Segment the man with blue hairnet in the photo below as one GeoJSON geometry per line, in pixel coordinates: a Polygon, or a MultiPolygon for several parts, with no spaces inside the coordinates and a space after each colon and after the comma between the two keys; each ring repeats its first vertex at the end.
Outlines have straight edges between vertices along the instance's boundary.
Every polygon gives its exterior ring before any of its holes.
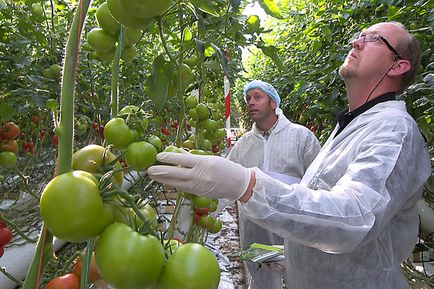
{"type": "MultiPolygon", "coordinates": [[[[269,175],[287,183],[298,182],[320,150],[320,145],[314,134],[306,127],[293,123],[287,119],[280,108],[280,96],[272,85],[260,80],[254,80],[246,84],[243,91],[249,117],[253,122],[252,129],[241,137],[235,144],[226,158],[247,167],[257,167],[269,175]]],[[[256,224],[248,219],[245,214],[242,206],[238,206],[239,210],[239,224],[240,244],[242,249],[248,249],[252,243],[257,243],[272,245],[283,245],[283,238],[256,224]]],[[[247,274],[246,278],[251,289],[281,289],[283,268],[279,271],[277,266],[260,265],[250,262],[245,262],[247,274]]]]}
{"type": "Polygon", "coordinates": [[[368,27],[350,42],[351,48],[338,72],[345,84],[348,106],[339,116],[337,125],[315,159],[306,171],[299,184],[285,184],[271,177],[258,168],[249,168],[217,156],[199,156],[190,154],[160,153],[157,157],[158,161],[171,165],[156,165],[146,171],[152,179],[194,194],[211,198],[223,198],[239,200],[245,214],[252,221],[285,238],[286,281],[290,289],[410,289],[409,285],[401,270],[401,264],[411,253],[418,239],[419,219],[417,205],[426,181],[432,174],[430,158],[425,142],[415,121],[406,110],[406,103],[396,97],[411,83],[419,68],[421,56],[418,40],[399,22],[382,22],[368,27]]]}

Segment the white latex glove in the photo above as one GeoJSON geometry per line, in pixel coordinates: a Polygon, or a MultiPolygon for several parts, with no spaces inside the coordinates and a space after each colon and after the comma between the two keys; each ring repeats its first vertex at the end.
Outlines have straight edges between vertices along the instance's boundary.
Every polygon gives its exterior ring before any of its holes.
{"type": "Polygon", "coordinates": [[[155,165],[148,168],[147,172],[150,178],[154,180],[162,183],[193,194],[209,198],[226,198],[236,200],[240,198],[246,191],[250,180],[251,170],[233,162],[217,156],[211,156],[163,152],[157,155],[157,160],[172,165],[155,165]]]}

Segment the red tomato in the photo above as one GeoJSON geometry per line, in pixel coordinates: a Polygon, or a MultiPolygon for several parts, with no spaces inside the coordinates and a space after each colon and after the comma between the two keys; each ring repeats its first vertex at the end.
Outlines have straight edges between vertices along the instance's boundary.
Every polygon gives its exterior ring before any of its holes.
{"type": "Polygon", "coordinates": [[[53,135],[52,139],[51,140],[52,145],[57,146],[58,144],[58,136],[57,135],[53,135]]]}
{"type": "Polygon", "coordinates": [[[79,289],[80,287],[80,283],[79,279],[76,275],[72,274],[65,274],[67,275],[60,276],[53,279],[46,285],[45,289],[79,289]]]}
{"type": "Polygon", "coordinates": [[[2,228],[0,228],[0,245],[4,246],[5,245],[9,243],[12,239],[12,233],[10,229],[6,227],[2,228]]]}
{"type": "Polygon", "coordinates": [[[161,127],[161,131],[164,135],[169,136],[171,133],[169,129],[163,127],[162,129],[161,127]]]}
{"type": "Polygon", "coordinates": [[[0,134],[2,134],[5,139],[13,139],[17,137],[19,135],[20,131],[19,127],[13,122],[7,122],[6,124],[5,122],[0,130],[0,134]]]}

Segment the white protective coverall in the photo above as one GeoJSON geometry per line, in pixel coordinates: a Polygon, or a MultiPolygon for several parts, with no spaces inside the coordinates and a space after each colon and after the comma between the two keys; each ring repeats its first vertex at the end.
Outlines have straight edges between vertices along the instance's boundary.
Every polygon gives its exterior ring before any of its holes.
{"type": "MultiPolygon", "coordinates": [[[[278,122],[276,126],[270,133],[268,139],[265,139],[254,123],[252,127],[252,130],[243,135],[236,143],[228,155],[227,158],[246,167],[257,167],[264,171],[269,171],[299,178],[303,176],[306,170],[318,153],[320,149],[320,145],[314,134],[310,130],[303,126],[292,123],[286,118],[281,109],[277,108],[278,122]]],[[[239,224],[240,240],[242,250],[247,248],[254,242],[272,245],[285,243],[280,236],[275,235],[244,217],[242,208],[240,208],[239,224]]],[[[282,273],[278,272],[262,267],[258,269],[258,265],[250,262],[246,262],[249,272],[252,277],[252,283],[251,288],[260,289],[282,289],[282,273]]]]}
{"type": "Polygon", "coordinates": [[[423,139],[415,122],[407,112],[403,101],[387,101],[376,105],[353,119],[343,131],[334,138],[335,130],[309,168],[299,184],[287,185],[273,179],[256,169],[256,182],[253,195],[247,203],[241,205],[244,214],[256,223],[285,238],[286,277],[289,289],[407,289],[409,286],[400,270],[400,265],[411,253],[417,240],[419,220],[416,204],[421,195],[424,184],[431,174],[430,159],[423,139]]]}

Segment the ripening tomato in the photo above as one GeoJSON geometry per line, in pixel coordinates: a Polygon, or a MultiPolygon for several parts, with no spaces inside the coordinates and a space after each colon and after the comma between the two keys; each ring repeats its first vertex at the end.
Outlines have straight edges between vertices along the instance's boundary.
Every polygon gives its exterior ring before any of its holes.
{"type": "Polygon", "coordinates": [[[98,180],[91,174],[87,172],[78,170],[59,175],[54,178],[47,184],[42,193],[40,201],[40,212],[43,219],[48,228],[54,236],[67,241],[78,242],[93,238],[100,234],[109,224],[113,222],[113,214],[111,206],[104,204],[98,186],[98,180]]]}
{"type": "Polygon", "coordinates": [[[197,289],[217,289],[220,279],[220,270],[218,262],[212,253],[205,247],[199,244],[189,243],[181,246],[170,256],[164,268],[159,281],[159,285],[161,289],[178,289],[182,288],[197,289]]]}
{"type": "MultiPolygon", "coordinates": [[[[99,145],[92,144],[86,146],[79,150],[74,153],[72,157],[72,166],[74,170],[81,170],[89,172],[97,176],[98,178],[102,176],[107,171],[104,171],[104,167],[116,160],[116,156],[111,152],[107,149],[99,145]]],[[[113,175],[113,180],[121,187],[123,180],[123,175],[122,168],[118,160],[113,166],[113,170],[120,171],[113,175]]]]}
{"type": "MultiPolygon", "coordinates": [[[[101,279],[101,278],[97,270],[96,261],[94,252],[92,252],[89,263],[88,276],[88,281],[90,281],[90,283],[93,283],[101,279]]],[[[81,279],[82,269],[82,259],[80,255],[75,261],[75,263],[71,271],[71,273],[75,275],[80,279],[81,279]]]]}
{"type": "Polygon", "coordinates": [[[46,285],[45,289],[79,289],[80,287],[80,281],[78,277],[76,275],[72,274],[65,274],[67,275],[60,276],[53,279],[46,285]]]}
{"type": "Polygon", "coordinates": [[[96,242],[95,251],[96,262],[98,270],[101,276],[108,284],[117,289],[141,289],[149,287],[156,283],[160,275],[165,261],[164,250],[160,241],[155,237],[151,235],[141,235],[126,224],[120,223],[113,223],[105,229],[96,242]]]}
{"type": "Polygon", "coordinates": [[[16,154],[18,153],[18,145],[17,141],[13,139],[10,139],[5,141],[0,144],[0,151],[5,151],[12,152],[16,154]]]}

